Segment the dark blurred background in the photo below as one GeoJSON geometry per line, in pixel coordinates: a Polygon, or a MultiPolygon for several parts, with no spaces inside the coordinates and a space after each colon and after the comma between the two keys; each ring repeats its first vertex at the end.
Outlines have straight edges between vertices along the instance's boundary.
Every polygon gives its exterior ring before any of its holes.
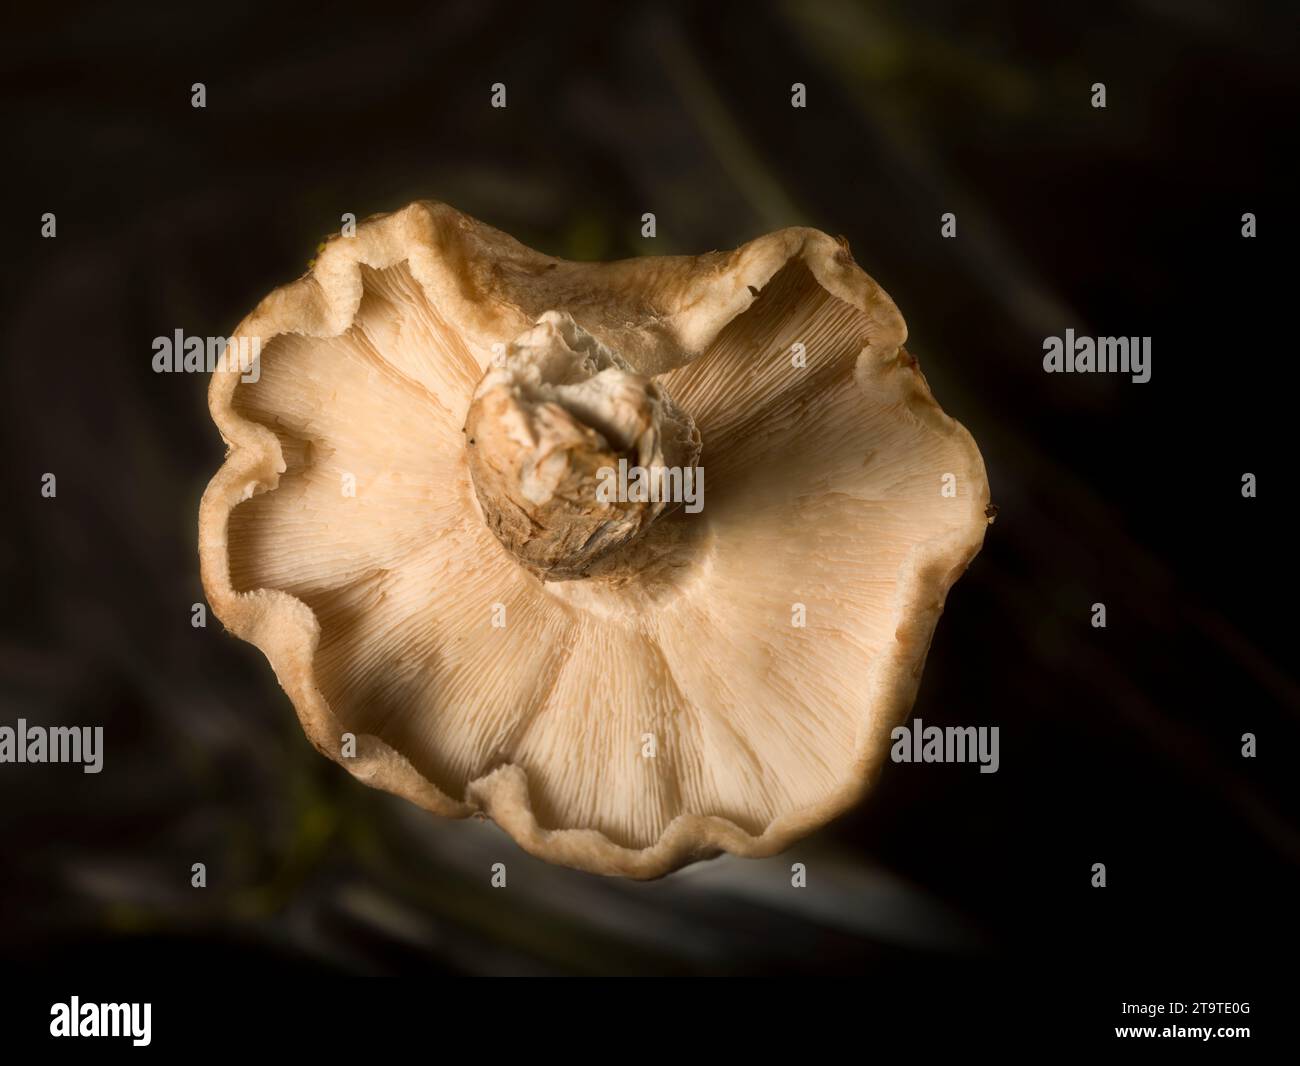
{"type": "Polygon", "coordinates": [[[105,770],[0,765],[0,955],[11,962],[145,967],[196,959],[211,973],[727,974],[939,972],[941,963],[1049,974],[1106,964],[1117,982],[1155,964],[1219,974],[1221,996],[1294,949],[1300,849],[1294,768],[1300,724],[1295,645],[1295,381],[1289,237],[1297,95],[1296,6],[1201,0],[1056,5],[1037,2],[535,5],[466,0],[397,13],[357,5],[64,5],[11,12],[2,43],[5,248],[0,332],[4,515],[0,552],[0,721],[105,726],[105,770]],[[1000,725],[1001,772],[981,776],[973,766],[889,766],[866,804],[772,861],[717,859],[648,885],[601,879],[533,861],[488,822],[443,822],[357,783],[312,751],[261,653],[211,625],[195,630],[197,500],[224,453],[205,406],[206,377],[151,372],[155,335],[224,335],[268,290],[297,276],[345,211],[364,217],[423,197],[440,198],[546,252],[580,260],[727,248],[782,225],[809,224],[848,237],[857,260],[896,298],[936,397],[980,442],[1000,516],[940,622],[915,713],[927,723],[1000,725]],[[1152,336],[1152,381],[1042,373],[1042,339],[1070,327],[1082,334],[1152,336]],[[487,868],[507,861],[509,890],[491,890],[487,868]],[[790,888],[790,862],[808,864],[809,888],[790,888]],[[957,213],[958,239],[940,239],[940,214],[957,213]],[[658,239],[639,237],[644,211],[658,215],[658,239]],[[1107,864],[1109,887],[1090,888],[1092,863],[1107,864]],[[508,108],[488,106],[495,81],[508,85],[508,108]],[[196,861],[208,864],[209,888],[189,887],[196,861]],[[58,498],[40,497],[42,473],[57,473],[58,498]],[[1240,757],[1244,731],[1258,735],[1258,758],[1240,757]],[[1242,473],[1258,476],[1259,498],[1242,499],[1242,473]],[[1089,625],[1095,601],[1107,603],[1108,629],[1089,625]],[[1257,214],[1259,237],[1242,239],[1242,213],[1257,214]],[[789,106],[794,81],[807,85],[807,109],[789,106]],[[207,109],[190,107],[193,82],[206,83],[207,109]],[[57,214],[57,239],[39,236],[45,211],[57,214]],[[1107,84],[1107,108],[1089,106],[1095,81],[1107,84]]]}

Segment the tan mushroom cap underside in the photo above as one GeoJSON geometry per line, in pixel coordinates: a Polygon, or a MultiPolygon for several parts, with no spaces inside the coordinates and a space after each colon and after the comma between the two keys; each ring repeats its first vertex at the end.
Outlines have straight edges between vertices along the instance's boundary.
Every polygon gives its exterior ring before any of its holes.
{"type": "Polygon", "coordinates": [[[887,756],[890,730],[908,716],[945,594],[982,545],[989,485],[972,437],[938,407],[904,343],[907,328],[892,301],[854,262],[845,245],[814,229],[782,229],[731,252],[589,264],[551,259],[441,203],[419,202],[329,242],[309,275],[270,294],[235,332],[261,341],[260,378],[243,383],[238,369],[213,374],[209,406],[230,452],[202,498],[199,535],[203,582],[212,607],[229,630],[264,650],[314,746],[362,780],[448,817],[484,811],[531,854],[594,872],[649,878],[723,850],[752,857],[775,853],[856,802],[887,756]],[[704,508],[666,510],[630,548],[633,573],[545,582],[518,563],[486,525],[467,466],[464,427],[471,397],[494,355],[549,311],[562,311],[689,413],[703,441],[704,508]],[[356,757],[343,757],[342,735],[356,735],[356,757]],[[807,366],[792,365],[795,344],[802,344],[807,366]]]}

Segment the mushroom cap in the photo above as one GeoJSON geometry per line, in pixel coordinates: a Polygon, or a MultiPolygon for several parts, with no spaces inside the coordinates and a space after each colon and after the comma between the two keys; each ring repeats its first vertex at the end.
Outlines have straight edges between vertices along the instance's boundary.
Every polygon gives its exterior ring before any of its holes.
{"type": "Polygon", "coordinates": [[[810,228],[781,229],[728,252],[578,264],[543,255],[444,204],[424,201],[370,220],[325,246],[308,275],[269,294],[235,332],[261,341],[260,377],[244,382],[235,366],[214,372],[208,401],[229,453],[203,495],[199,519],[200,570],[211,607],[229,630],[264,651],[313,745],[361,780],[447,817],[485,812],[533,855],[593,872],[650,879],[721,850],[752,857],[774,854],[858,801],[888,754],[891,730],[907,718],[946,593],[981,547],[990,495],[980,452],[966,430],[939,408],[905,343],[906,325],[891,299],[854,261],[845,243],[810,228]],[[702,511],[668,510],[627,549],[629,566],[583,580],[543,581],[512,557],[485,523],[466,462],[465,416],[494,353],[553,311],[562,312],[638,373],[652,378],[698,426],[708,490],[702,511]],[[794,345],[803,344],[806,366],[792,365],[794,345]]]}

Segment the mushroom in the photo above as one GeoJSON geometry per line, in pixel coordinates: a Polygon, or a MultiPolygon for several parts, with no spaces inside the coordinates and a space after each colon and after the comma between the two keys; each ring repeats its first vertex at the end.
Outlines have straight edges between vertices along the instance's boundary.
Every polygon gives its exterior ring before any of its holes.
{"type": "Polygon", "coordinates": [[[269,294],[235,332],[260,344],[260,375],[219,366],[210,383],[210,410],[229,450],[200,503],[199,538],[203,587],[226,628],[264,651],[314,747],[362,780],[446,817],[485,813],[533,855],[593,872],[649,879],[722,851],[755,857],[776,853],[857,802],[883,765],[892,729],[908,717],[945,594],[982,546],[990,497],[981,455],[967,431],[939,408],[905,343],[906,327],[892,300],[855,264],[845,241],[808,228],[782,229],[727,252],[586,264],[552,259],[439,202],[418,202],[327,243],[308,275],[269,294]],[[636,493],[622,471],[649,472],[636,493]]]}

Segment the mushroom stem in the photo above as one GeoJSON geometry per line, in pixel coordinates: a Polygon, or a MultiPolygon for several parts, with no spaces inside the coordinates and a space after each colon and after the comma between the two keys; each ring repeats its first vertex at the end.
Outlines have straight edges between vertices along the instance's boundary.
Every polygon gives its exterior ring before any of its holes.
{"type": "Polygon", "coordinates": [[[589,576],[594,566],[640,536],[674,502],[655,489],[666,482],[665,469],[693,470],[702,446],[694,420],[676,406],[660,384],[640,374],[564,313],[548,311],[495,358],[476,388],[465,423],[468,464],[484,520],[500,541],[526,568],[544,580],[567,580],[589,576]],[[645,471],[630,492],[627,469],[645,471]]]}

